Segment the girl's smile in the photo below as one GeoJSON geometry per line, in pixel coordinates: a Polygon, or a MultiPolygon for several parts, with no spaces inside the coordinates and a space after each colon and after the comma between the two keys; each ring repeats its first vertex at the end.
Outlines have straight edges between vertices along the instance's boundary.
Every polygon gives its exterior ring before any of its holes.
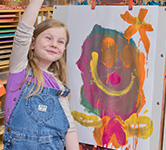
{"type": "Polygon", "coordinates": [[[52,54],[56,54],[56,51],[50,50],[45,50],[49,53],[52,54]]]}

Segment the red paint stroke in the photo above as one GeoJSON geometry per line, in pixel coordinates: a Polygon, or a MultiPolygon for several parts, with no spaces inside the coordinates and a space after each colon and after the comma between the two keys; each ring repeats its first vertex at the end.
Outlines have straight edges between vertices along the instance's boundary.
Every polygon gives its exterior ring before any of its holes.
{"type": "Polygon", "coordinates": [[[112,85],[116,85],[120,83],[121,81],[121,76],[116,72],[112,73],[109,77],[109,80],[112,85]]]}

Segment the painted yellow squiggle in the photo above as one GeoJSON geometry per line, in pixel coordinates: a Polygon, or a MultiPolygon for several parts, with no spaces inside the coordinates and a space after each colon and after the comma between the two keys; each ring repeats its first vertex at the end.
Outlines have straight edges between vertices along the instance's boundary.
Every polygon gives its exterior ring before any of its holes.
{"type": "Polygon", "coordinates": [[[100,119],[95,115],[90,116],[80,112],[73,110],[71,113],[75,121],[76,120],[78,122],[83,126],[90,127],[101,127],[103,123],[101,122],[103,121],[97,121],[100,119]]]}
{"type": "Polygon", "coordinates": [[[114,96],[121,96],[127,93],[131,88],[134,82],[134,80],[135,76],[134,76],[132,72],[131,74],[131,81],[129,85],[126,89],[120,91],[116,91],[112,90],[103,84],[98,75],[97,70],[98,54],[97,52],[92,52],[92,60],[90,62],[91,73],[94,81],[98,87],[99,88],[104,92],[109,95],[114,96]]]}
{"type": "Polygon", "coordinates": [[[124,123],[127,127],[127,130],[126,131],[128,136],[137,136],[141,138],[145,139],[151,136],[151,135],[153,131],[153,121],[149,118],[151,117],[145,116],[136,116],[138,115],[134,113],[130,118],[124,121],[124,123]],[[131,126],[132,125],[134,126],[131,126]]]}

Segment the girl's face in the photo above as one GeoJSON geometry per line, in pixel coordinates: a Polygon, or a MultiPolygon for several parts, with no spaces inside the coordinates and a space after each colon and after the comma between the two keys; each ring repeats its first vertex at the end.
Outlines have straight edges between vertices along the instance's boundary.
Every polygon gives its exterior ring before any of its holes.
{"type": "Polygon", "coordinates": [[[34,51],[34,55],[36,59],[37,62],[36,63],[42,68],[46,70],[48,69],[48,68],[52,63],[53,62],[59,60],[62,56],[66,48],[66,44],[67,38],[65,29],[62,27],[58,27],[60,28],[50,28],[39,34],[35,40],[34,38],[31,45],[31,49],[35,50],[34,51]]]}

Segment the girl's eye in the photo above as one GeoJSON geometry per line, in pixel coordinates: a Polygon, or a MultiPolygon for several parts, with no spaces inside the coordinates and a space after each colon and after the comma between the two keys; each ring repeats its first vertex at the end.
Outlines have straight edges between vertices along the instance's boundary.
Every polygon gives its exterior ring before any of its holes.
{"type": "Polygon", "coordinates": [[[64,44],[64,41],[58,41],[58,43],[63,44],[64,44]]]}
{"type": "Polygon", "coordinates": [[[46,39],[51,40],[51,37],[47,36],[46,35],[46,39]]]}

